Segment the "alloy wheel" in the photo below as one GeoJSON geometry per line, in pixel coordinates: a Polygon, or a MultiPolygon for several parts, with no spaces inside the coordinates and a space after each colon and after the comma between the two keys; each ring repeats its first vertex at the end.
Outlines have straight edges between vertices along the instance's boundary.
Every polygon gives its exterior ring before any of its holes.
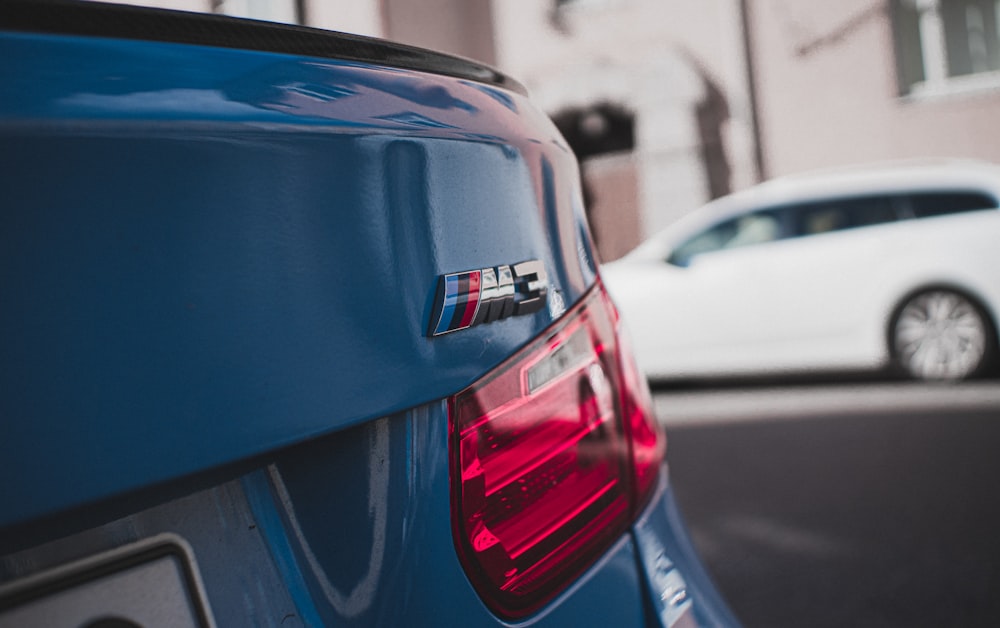
{"type": "Polygon", "coordinates": [[[964,296],[949,290],[933,290],[916,295],[903,306],[896,318],[892,333],[894,353],[901,366],[914,378],[929,380],[960,380],[975,374],[985,365],[989,352],[989,327],[979,308],[964,296]]]}

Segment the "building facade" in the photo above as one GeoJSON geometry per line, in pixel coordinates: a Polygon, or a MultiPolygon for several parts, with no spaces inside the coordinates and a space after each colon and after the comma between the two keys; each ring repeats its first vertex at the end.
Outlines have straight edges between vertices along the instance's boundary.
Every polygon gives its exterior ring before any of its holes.
{"type": "Polygon", "coordinates": [[[1000,51],[997,34],[1000,23],[1000,0],[842,0],[834,4],[820,1],[753,0],[749,13],[753,42],[753,62],[766,173],[771,176],[862,162],[932,157],[956,157],[1000,161],[1000,51]]]}
{"type": "Polygon", "coordinates": [[[644,238],[706,201],[774,176],[866,162],[928,157],[976,158],[1000,162],[1000,0],[655,0],[135,0],[139,3],[233,14],[387,38],[465,56],[493,65],[524,83],[534,98],[556,121],[581,160],[592,226],[603,259],[616,259],[644,238]]]}

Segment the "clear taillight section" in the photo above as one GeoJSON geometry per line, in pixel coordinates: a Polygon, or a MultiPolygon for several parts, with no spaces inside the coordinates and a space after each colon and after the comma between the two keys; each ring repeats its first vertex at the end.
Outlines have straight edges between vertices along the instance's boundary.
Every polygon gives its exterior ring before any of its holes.
{"type": "Polygon", "coordinates": [[[586,569],[626,530],[635,514],[652,493],[666,442],[652,415],[646,383],[620,342],[616,312],[600,285],[552,329],[481,380],[450,400],[454,532],[460,560],[484,601],[498,614],[511,618],[522,617],[549,601],[586,569]]]}

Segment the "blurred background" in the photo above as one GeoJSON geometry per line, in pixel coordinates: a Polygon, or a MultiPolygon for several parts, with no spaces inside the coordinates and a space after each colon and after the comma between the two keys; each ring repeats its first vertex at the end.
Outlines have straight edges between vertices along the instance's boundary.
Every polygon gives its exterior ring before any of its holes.
{"type": "Polygon", "coordinates": [[[141,0],[133,3],[294,23],[390,39],[468,57],[496,67],[525,84],[535,102],[553,117],[582,161],[593,229],[603,261],[613,261],[655,232],[706,201],[780,175],[856,163],[922,157],[963,157],[1000,161],[1000,3],[992,0],[515,0],[141,0]]]}
{"type": "MultiPolygon", "coordinates": [[[[135,4],[236,15],[380,37],[468,57],[495,67],[524,83],[534,101],[552,117],[580,159],[588,214],[602,260],[609,263],[704,203],[776,177],[861,163],[940,157],[1000,161],[1000,0],[407,0],[147,0],[135,4]]],[[[734,610],[748,626],[1000,626],[1000,455],[1000,384],[994,376],[963,383],[932,384],[850,374],[658,385],[654,390],[657,414],[668,429],[672,481],[700,552],[734,610]]]]}

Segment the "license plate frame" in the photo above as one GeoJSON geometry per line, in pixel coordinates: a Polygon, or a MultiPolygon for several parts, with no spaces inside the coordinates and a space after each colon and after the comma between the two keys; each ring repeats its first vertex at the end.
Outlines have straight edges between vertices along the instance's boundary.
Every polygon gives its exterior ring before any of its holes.
{"type": "Polygon", "coordinates": [[[8,584],[0,585],[0,627],[42,625],[53,627],[99,625],[100,620],[117,620],[143,626],[157,625],[198,628],[216,628],[191,546],[178,535],[166,533],[55,567],[8,584]]]}

